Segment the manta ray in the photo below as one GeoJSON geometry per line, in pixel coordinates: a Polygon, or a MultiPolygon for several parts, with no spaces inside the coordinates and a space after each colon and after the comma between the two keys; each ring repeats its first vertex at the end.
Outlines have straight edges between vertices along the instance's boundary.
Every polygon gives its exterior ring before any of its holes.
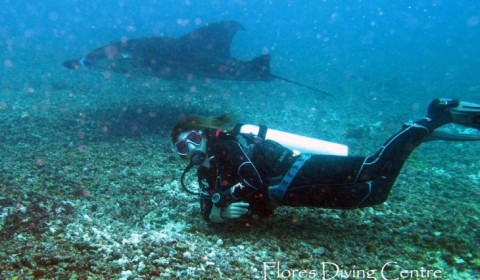
{"type": "Polygon", "coordinates": [[[163,37],[148,37],[114,42],[91,51],[85,56],[79,59],[66,60],[63,64],[66,68],[75,70],[84,67],[91,68],[95,67],[107,69],[118,72],[129,72],[140,71],[145,74],[169,80],[215,79],[241,81],[270,81],[277,79],[290,83],[327,95],[332,95],[326,92],[274,74],[270,73],[270,55],[266,54],[258,56],[249,61],[242,61],[231,56],[231,46],[234,35],[245,27],[235,21],[222,21],[220,22],[212,23],[194,30],[179,38],[163,37]]]}

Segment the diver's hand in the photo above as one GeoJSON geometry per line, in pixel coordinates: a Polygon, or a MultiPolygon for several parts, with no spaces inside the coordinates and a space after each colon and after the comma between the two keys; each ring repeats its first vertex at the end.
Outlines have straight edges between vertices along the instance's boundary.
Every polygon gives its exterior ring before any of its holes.
{"type": "Polygon", "coordinates": [[[232,219],[239,218],[245,215],[248,211],[249,204],[245,202],[234,202],[225,207],[222,207],[222,209],[221,214],[223,218],[227,218],[232,219]]]}
{"type": "Polygon", "coordinates": [[[228,219],[234,219],[239,218],[245,215],[248,211],[249,204],[245,202],[235,202],[223,207],[216,207],[214,204],[210,213],[209,216],[210,221],[214,223],[219,223],[223,222],[228,219]]]}

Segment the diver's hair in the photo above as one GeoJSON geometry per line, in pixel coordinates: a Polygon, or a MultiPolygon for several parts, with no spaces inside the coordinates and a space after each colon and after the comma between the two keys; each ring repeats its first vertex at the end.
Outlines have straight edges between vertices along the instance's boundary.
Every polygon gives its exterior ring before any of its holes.
{"type": "Polygon", "coordinates": [[[171,137],[172,143],[176,142],[179,134],[189,131],[194,130],[211,129],[230,130],[234,128],[226,124],[233,122],[232,119],[228,114],[222,114],[222,115],[206,117],[198,116],[194,115],[190,116],[185,116],[180,119],[174,127],[171,132],[171,137]]]}

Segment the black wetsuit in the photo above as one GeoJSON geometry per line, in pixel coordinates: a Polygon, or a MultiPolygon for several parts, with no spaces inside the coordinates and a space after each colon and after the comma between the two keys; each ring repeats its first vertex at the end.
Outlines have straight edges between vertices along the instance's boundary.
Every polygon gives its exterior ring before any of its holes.
{"type": "Polygon", "coordinates": [[[275,142],[252,135],[214,131],[207,131],[209,166],[203,165],[198,169],[198,179],[205,192],[201,201],[203,217],[208,221],[212,205],[211,196],[216,193],[222,193],[222,204],[217,206],[224,206],[236,201],[244,201],[249,203],[249,213],[264,216],[272,214],[275,206],[302,206],[345,209],[364,207],[383,203],[387,198],[394,182],[407,158],[429,133],[428,129],[420,125],[408,125],[393,136],[373,155],[368,157],[319,155],[294,156],[292,151],[275,142]],[[277,185],[284,180],[284,192],[273,196],[268,187],[277,185]],[[290,174],[290,179],[285,180],[286,174],[290,174]]]}

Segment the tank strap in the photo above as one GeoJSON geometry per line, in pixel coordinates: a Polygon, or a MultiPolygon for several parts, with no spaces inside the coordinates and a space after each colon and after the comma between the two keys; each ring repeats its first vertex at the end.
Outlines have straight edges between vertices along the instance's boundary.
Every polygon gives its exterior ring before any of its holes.
{"type": "Polygon", "coordinates": [[[241,123],[237,123],[232,130],[232,134],[236,135],[240,134],[241,127],[245,124],[241,123]]]}
{"type": "Polygon", "coordinates": [[[264,140],[265,140],[268,128],[267,126],[263,125],[259,125],[259,130],[257,136],[264,140]]]}
{"type": "Polygon", "coordinates": [[[301,154],[292,166],[284,176],[279,184],[268,187],[269,196],[270,200],[275,201],[280,201],[283,197],[288,189],[291,183],[301,168],[304,164],[312,156],[309,154],[301,154]]]}

